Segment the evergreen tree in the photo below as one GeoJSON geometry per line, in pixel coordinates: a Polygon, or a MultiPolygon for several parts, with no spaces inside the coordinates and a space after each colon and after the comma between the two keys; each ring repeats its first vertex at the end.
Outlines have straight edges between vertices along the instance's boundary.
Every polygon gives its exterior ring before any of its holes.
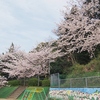
{"type": "Polygon", "coordinates": [[[13,53],[15,49],[14,46],[13,42],[8,50],[10,52],[8,53],[13,53]]]}

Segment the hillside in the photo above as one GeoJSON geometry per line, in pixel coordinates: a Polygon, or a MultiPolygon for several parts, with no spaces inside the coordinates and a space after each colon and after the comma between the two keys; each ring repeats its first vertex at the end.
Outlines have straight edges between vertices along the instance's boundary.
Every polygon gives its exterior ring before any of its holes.
{"type": "Polygon", "coordinates": [[[59,73],[61,74],[61,78],[70,77],[80,77],[95,76],[100,75],[100,56],[99,51],[100,50],[96,50],[95,57],[91,58],[87,57],[90,55],[86,54],[84,56],[84,53],[79,54],[75,55],[77,54],[74,55],[75,59],[75,63],[73,64],[72,65],[71,61],[69,61],[67,56],[60,58],[57,59],[55,63],[51,63],[51,74],[55,73],[59,73]],[[98,51],[98,53],[96,52],[98,51]]]}

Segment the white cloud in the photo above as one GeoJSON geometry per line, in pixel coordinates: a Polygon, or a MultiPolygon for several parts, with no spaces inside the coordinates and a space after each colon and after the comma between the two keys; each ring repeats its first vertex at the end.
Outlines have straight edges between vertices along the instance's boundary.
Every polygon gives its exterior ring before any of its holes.
{"type": "Polygon", "coordinates": [[[19,20],[16,19],[12,14],[12,9],[11,11],[12,7],[11,9],[7,4],[2,1],[0,1],[0,30],[2,28],[3,29],[4,28],[11,27],[15,25],[18,25],[19,24],[19,20]]]}
{"type": "Polygon", "coordinates": [[[55,22],[61,21],[60,20],[61,15],[60,10],[64,9],[64,6],[66,2],[66,0],[30,0],[0,0],[0,45],[0,52],[5,52],[5,50],[9,47],[12,42],[16,44],[16,45],[20,45],[22,49],[24,49],[27,51],[29,51],[37,42],[41,42],[46,40],[50,36],[55,38],[55,34],[54,36],[52,32],[51,32],[56,26],[55,22]]]}

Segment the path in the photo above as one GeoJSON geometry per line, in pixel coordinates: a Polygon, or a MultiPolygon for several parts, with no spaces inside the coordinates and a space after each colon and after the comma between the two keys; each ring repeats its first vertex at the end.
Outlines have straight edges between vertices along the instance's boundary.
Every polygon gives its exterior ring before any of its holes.
{"type": "Polygon", "coordinates": [[[9,99],[10,100],[17,99],[20,94],[24,91],[26,87],[25,86],[21,86],[17,88],[7,99],[8,100],[9,99]]]}

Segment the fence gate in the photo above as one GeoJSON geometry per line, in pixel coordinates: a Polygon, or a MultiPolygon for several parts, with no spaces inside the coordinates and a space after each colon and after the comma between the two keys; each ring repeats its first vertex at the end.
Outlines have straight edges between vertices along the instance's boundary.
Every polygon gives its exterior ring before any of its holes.
{"type": "Polygon", "coordinates": [[[53,87],[60,87],[60,84],[59,73],[54,73],[56,74],[51,74],[50,81],[50,86],[53,87]]]}

